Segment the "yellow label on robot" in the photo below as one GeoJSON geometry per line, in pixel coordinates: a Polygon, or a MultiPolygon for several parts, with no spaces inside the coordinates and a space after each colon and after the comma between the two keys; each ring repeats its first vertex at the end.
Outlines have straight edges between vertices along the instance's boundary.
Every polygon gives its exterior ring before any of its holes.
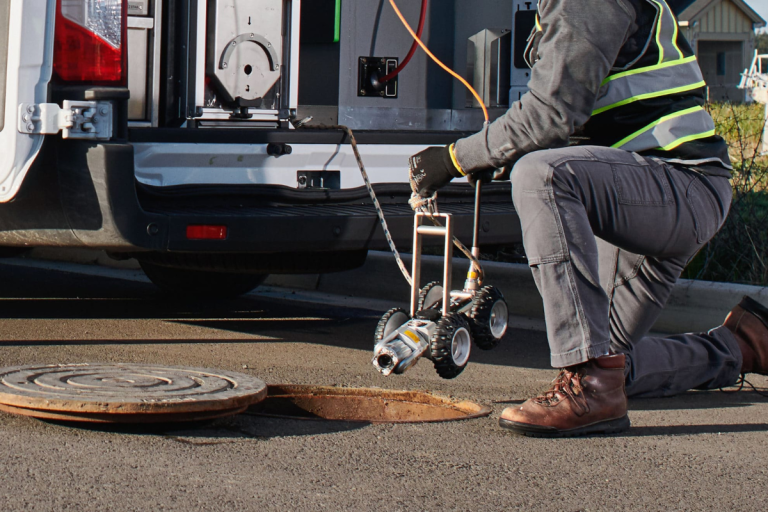
{"type": "Polygon", "coordinates": [[[420,339],[417,334],[416,334],[409,330],[405,330],[407,331],[404,331],[404,334],[414,341],[415,343],[419,343],[420,341],[420,339]]]}

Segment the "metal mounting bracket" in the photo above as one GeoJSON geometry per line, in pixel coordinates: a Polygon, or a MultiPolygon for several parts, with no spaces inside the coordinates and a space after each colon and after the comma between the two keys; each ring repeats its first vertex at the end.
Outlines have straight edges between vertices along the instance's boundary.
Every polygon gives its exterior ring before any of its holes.
{"type": "Polygon", "coordinates": [[[248,34],[241,34],[230,41],[225,48],[220,59],[219,69],[227,69],[228,63],[235,48],[239,44],[250,41],[258,45],[264,50],[268,57],[273,71],[278,71],[280,67],[278,56],[271,44],[265,37],[254,33],[248,34]]]}
{"type": "Polygon", "coordinates": [[[76,101],[64,100],[62,108],[54,103],[33,104],[29,103],[23,103],[19,105],[18,125],[18,132],[29,134],[55,134],[61,131],[64,139],[83,139],[106,140],[112,138],[112,105],[108,102],[84,101],[76,101]]]}

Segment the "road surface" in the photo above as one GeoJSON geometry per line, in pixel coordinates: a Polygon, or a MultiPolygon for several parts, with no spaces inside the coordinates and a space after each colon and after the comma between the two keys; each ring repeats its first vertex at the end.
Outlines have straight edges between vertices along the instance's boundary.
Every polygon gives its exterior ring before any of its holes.
{"type": "MultiPolygon", "coordinates": [[[[765,510],[768,504],[768,400],[754,393],[691,392],[676,398],[630,401],[632,429],[623,435],[559,440],[529,439],[512,435],[496,426],[504,401],[516,403],[545,388],[556,373],[549,367],[546,340],[542,332],[511,329],[501,347],[491,352],[475,351],[466,372],[453,381],[440,380],[426,360],[404,375],[383,378],[370,365],[371,336],[380,312],[348,307],[359,302],[342,298],[314,303],[292,300],[290,293],[253,294],[232,301],[173,301],[162,295],[136,272],[19,260],[0,260],[0,366],[85,362],[134,362],[221,368],[253,374],[268,382],[420,389],[491,405],[495,411],[490,418],[439,424],[384,425],[268,419],[247,414],[200,427],[164,431],[112,430],[79,428],[0,413],[0,508],[4,510],[500,510],[765,510]]],[[[755,383],[766,387],[766,379],[754,378],[755,383]]]]}

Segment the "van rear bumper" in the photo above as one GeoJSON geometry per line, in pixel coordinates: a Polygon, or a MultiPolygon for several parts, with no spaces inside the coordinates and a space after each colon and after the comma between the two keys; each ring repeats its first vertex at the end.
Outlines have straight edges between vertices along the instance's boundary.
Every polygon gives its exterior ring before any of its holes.
{"type": "MultiPolygon", "coordinates": [[[[149,198],[141,192],[134,176],[133,147],[127,143],[100,143],[66,140],[49,135],[14,202],[0,204],[0,245],[32,247],[82,247],[102,249],[117,253],[164,252],[209,253],[278,253],[350,251],[387,248],[374,208],[363,201],[317,202],[310,204],[282,204],[278,201],[265,201],[263,186],[258,201],[241,201],[237,195],[230,200],[212,191],[192,200],[180,201],[154,194],[149,198]],[[227,225],[227,238],[223,240],[188,240],[185,232],[189,224],[227,225]]],[[[481,244],[517,243],[521,238],[519,222],[507,193],[504,198],[483,205],[481,244]]],[[[407,250],[411,244],[413,214],[404,199],[398,198],[384,207],[390,231],[401,249],[407,250]]],[[[455,214],[456,235],[467,242],[471,241],[472,218],[471,190],[467,187],[466,198],[441,206],[441,210],[455,214]]]]}
{"type": "MultiPolygon", "coordinates": [[[[167,218],[167,248],[172,251],[207,252],[296,252],[321,251],[380,250],[388,247],[374,207],[369,204],[331,204],[256,206],[207,207],[203,204],[195,207],[177,207],[171,206],[152,208],[151,212],[167,218]],[[223,225],[227,227],[227,240],[187,240],[186,229],[189,224],[204,224],[223,225]]],[[[481,244],[503,244],[521,240],[519,221],[509,201],[484,205],[481,227],[481,244]]],[[[402,204],[382,204],[390,233],[400,249],[410,249],[412,242],[413,212],[404,200],[402,204]]],[[[456,235],[471,243],[473,216],[472,202],[445,204],[440,211],[454,214],[456,235]]]]}
{"type": "Polygon", "coordinates": [[[91,141],[64,140],[58,135],[46,136],[42,148],[27,174],[18,193],[12,202],[0,204],[0,245],[28,247],[84,247],[114,251],[163,250],[167,231],[167,219],[143,210],[138,201],[133,173],[133,147],[124,143],[98,143],[91,141]],[[155,226],[156,234],[150,234],[148,226],[155,226]]]}

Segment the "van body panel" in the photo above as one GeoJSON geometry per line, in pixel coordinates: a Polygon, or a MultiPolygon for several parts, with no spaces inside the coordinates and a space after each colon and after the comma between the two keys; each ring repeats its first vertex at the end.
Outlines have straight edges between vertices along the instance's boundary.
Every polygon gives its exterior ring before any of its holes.
{"type": "Polygon", "coordinates": [[[19,111],[20,103],[33,104],[46,103],[48,96],[48,86],[51,78],[54,34],[55,0],[26,0],[11,3],[8,10],[8,37],[4,97],[4,121],[0,136],[0,202],[7,202],[14,198],[28,170],[41,148],[45,136],[38,134],[23,134],[18,131],[19,116],[26,114],[19,111]]]}

